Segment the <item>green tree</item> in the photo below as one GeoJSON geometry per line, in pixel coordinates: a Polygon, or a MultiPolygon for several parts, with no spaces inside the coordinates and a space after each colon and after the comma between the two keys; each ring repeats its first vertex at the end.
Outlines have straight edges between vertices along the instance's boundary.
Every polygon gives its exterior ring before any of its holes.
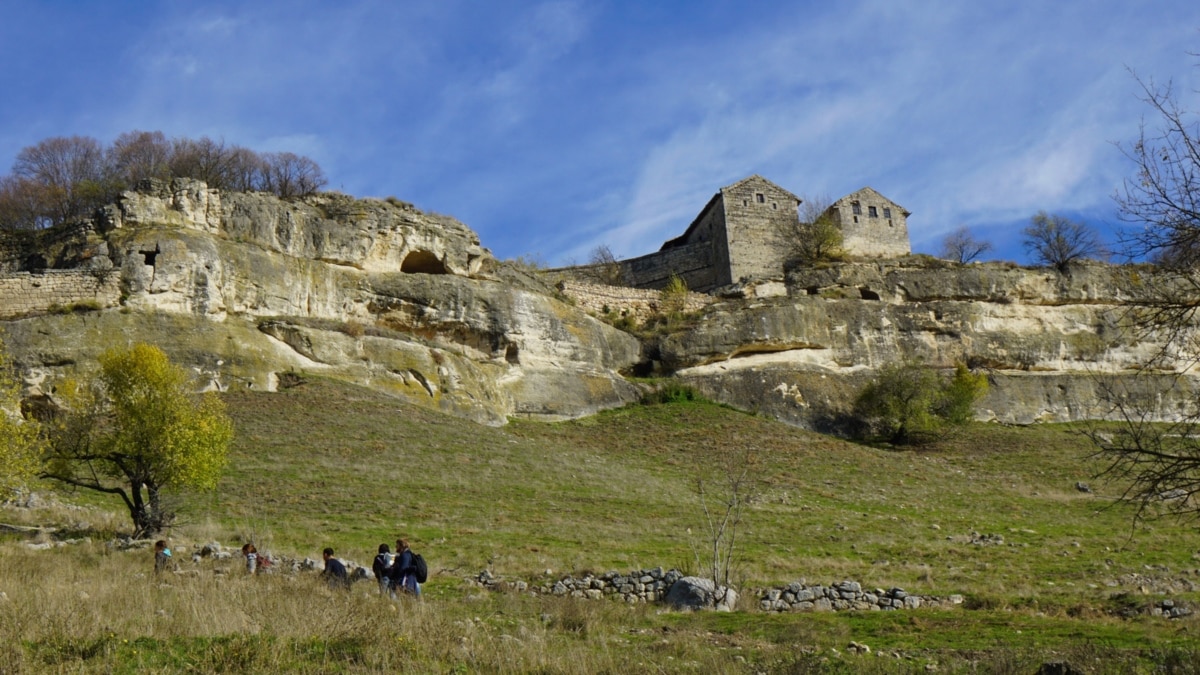
{"type": "Polygon", "coordinates": [[[7,497],[15,491],[30,484],[38,473],[42,456],[43,443],[39,431],[41,426],[21,413],[20,384],[11,366],[2,342],[0,342],[0,499],[7,497]]]}
{"type": "Polygon", "coordinates": [[[862,424],[865,436],[882,439],[894,444],[905,445],[918,444],[941,438],[950,428],[970,422],[974,404],[987,390],[986,375],[973,373],[963,365],[958,365],[953,376],[947,380],[935,370],[910,362],[883,367],[874,381],[865,386],[856,399],[854,407],[855,418],[862,424]]]}
{"type": "Polygon", "coordinates": [[[138,537],[153,535],[171,523],[175,515],[162,500],[166,492],[184,489],[214,489],[225,463],[234,430],[220,400],[212,393],[194,396],[186,371],[171,362],[158,347],[138,343],[127,350],[109,350],[100,357],[100,374],[86,386],[67,382],[61,388],[65,410],[56,420],[42,477],[75,486],[120,496],[128,509],[138,537]]]}
{"type": "Polygon", "coordinates": [[[844,249],[844,237],[840,226],[829,211],[832,201],[827,197],[802,200],[798,215],[798,221],[791,236],[791,244],[796,261],[805,264],[843,260],[846,256],[844,249]]]}

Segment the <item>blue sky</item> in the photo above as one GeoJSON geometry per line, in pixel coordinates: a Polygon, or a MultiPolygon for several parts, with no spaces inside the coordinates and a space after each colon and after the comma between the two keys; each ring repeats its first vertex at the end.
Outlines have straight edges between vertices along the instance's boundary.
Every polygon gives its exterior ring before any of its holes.
{"type": "Polygon", "coordinates": [[[1200,18],[1200,4],[1192,0],[1006,0],[873,0],[826,2],[581,2],[437,1],[241,2],[27,2],[0,0],[0,173],[22,148],[52,136],[87,135],[108,143],[124,130],[161,130],[170,137],[207,135],[264,152],[287,150],[310,156],[324,168],[332,187],[357,196],[396,197],[464,221],[498,257],[534,256],[549,264],[584,262],[601,243],[623,258],[646,253],[681,233],[717,189],[756,172],[801,196],[836,198],[868,184],[913,212],[909,224],[914,250],[936,253],[945,234],[963,225],[997,245],[996,257],[1023,261],[1018,232],[1038,209],[1082,219],[1107,232],[1117,224],[1112,197],[1131,168],[1114,143],[1131,141],[1147,111],[1131,72],[1173,83],[1189,109],[1200,109],[1200,18]]]}

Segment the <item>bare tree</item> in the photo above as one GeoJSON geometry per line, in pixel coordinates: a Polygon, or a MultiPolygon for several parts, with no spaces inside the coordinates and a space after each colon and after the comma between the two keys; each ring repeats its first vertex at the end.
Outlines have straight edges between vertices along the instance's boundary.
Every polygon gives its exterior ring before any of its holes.
{"type": "Polygon", "coordinates": [[[942,246],[941,258],[963,264],[973,261],[993,248],[990,242],[976,239],[968,228],[964,226],[947,235],[943,241],[942,246]]]}
{"type": "Polygon", "coordinates": [[[1157,123],[1142,123],[1135,142],[1119,146],[1135,166],[1134,175],[1125,181],[1116,199],[1122,219],[1134,226],[1120,234],[1121,253],[1130,260],[1147,259],[1157,263],[1157,268],[1130,271],[1126,289],[1133,297],[1126,319],[1140,342],[1152,341],[1157,347],[1137,378],[1127,378],[1122,382],[1103,380],[1100,399],[1109,406],[1106,417],[1118,420],[1117,428],[1099,427],[1089,432],[1099,458],[1107,463],[1104,474],[1121,484],[1121,498],[1137,507],[1135,520],[1161,515],[1200,517],[1200,404],[1194,395],[1183,396],[1183,406],[1164,415],[1164,399],[1190,384],[1179,375],[1156,375],[1155,370],[1181,373],[1200,361],[1200,336],[1195,325],[1200,304],[1200,114],[1181,108],[1170,83],[1162,86],[1134,76],[1157,123]]]}
{"type": "Polygon", "coordinates": [[[692,542],[697,567],[714,582],[713,606],[726,602],[726,595],[733,586],[740,541],[738,537],[747,509],[761,491],[763,475],[763,463],[757,450],[748,446],[714,448],[698,463],[695,490],[703,520],[703,542],[692,542]]]}
{"type": "Polygon", "coordinates": [[[217,189],[230,189],[230,166],[233,153],[233,149],[226,146],[224,140],[216,141],[206,136],[196,140],[184,138],[174,140],[171,161],[171,172],[173,176],[191,178],[205,182],[209,187],[217,189]]]}
{"type": "Polygon", "coordinates": [[[843,259],[846,255],[843,248],[844,238],[841,229],[829,210],[833,200],[825,196],[802,200],[798,212],[798,222],[790,236],[792,249],[797,261],[806,264],[843,259]]]}
{"type": "Polygon", "coordinates": [[[264,188],[284,198],[310,195],[316,192],[328,182],[319,166],[311,159],[288,152],[280,153],[269,153],[263,156],[264,174],[264,188]]]}
{"type": "Polygon", "coordinates": [[[590,252],[589,259],[589,265],[596,267],[601,281],[605,284],[612,286],[619,286],[624,285],[624,275],[618,262],[608,245],[599,245],[590,252]]]}
{"type": "Polygon", "coordinates": [[[1071,264],[1081,260],[1103,257],[1106,252],[1096,232],[1084,223],[1073,221],[1061,216],[1040,211],[1031,220],[1031,224],[1023,230],[1025,248],[1037,262],[1056,268],[1061,273],[1068,273],[1071,264]]]}
{"type": "Polygon", "coordinates": [[[40,214],[56,223],[87,213],[93,208],[103,203],[112,196],[111,176],[105,161],[105,154],[99,142],[89,137],[73,136],[50,138],[22,149],[17,156],[12,169],[14,176],[36,182],[46,188],[47,212],[40,214]]]}
{"type": "Polygon", "coordinates": [[[170,177],[170,163],[172,155],[172,144],[161,131],[148,132],[144,131],[133,131],[120,134],[107,151],[108,162],[117,178],[126,186],[136,185],[141,180],[154,178],[163,179],[170,177]]]}
{"type": "Polygon", "coordinates": [[[0,180],[0,230],[30,230],[46,228],[53,224],[53,219],[46,214],[54,211],[54,191],[37,181],[30,179],[4,175],[0,180]]]}

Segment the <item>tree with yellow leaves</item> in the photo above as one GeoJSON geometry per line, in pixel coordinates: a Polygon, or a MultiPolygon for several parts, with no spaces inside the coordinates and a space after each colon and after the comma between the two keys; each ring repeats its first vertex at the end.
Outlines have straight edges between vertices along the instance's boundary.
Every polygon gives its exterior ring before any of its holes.
{"type": "Polygon", "coordinates": [[[171,523],[175,515],[163,501],[164,494],[178,489],[214,489],[224,467],[234,427],[214,393],[195,396],[186,372],[153,345],[137,344],[127,350],[111,349],[100,356],[100,374],[90,383],[65,382],[58,390],[63,410],[52,423],[46,461],[40,476],[69,485],[119,495],[129,510],[137,538],[153,535],[171,523]]]}
{"type": "Polygon", "coordinates": [[[38,423],[22,414],[20,394],[20,384],[4,349],[3,342],[0,340],[0,499],[7,497],[17,490],[26,487],[37,476],[42,457],[43,444],[38,423]]]}

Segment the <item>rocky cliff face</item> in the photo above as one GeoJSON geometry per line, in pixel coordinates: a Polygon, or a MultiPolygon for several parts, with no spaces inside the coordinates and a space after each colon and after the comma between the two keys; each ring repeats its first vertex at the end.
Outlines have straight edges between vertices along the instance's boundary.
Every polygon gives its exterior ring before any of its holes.
{"type": "MultiPolygon", "coordinates": [[[[779,297],[739,299],[712,305],[693,328],[664,337],[656,347],[661,365],[716,399],[807,426],[834,426],[855,394],[881,365],[909,360],[948,369],[961,362],[988,372],[992,388],[980,407],[980,418],[1015,423],[1075,420],[1108,416],[1099,390],[1115,384],[1158,396],[1157,418],[1176,419],[1191,403],[1197,383],[1192,375],[1177,377],[1171,372],[1133,377],[1160,347],[1153,341],[1139,341],[1126,327],[1130,293],[1149,270],[1098,264],[1078,265],[1067,276],[1049,269],[1029,269],[1001,263],[961,266],[926,260],[834,265],[824,269],[792,270],[779,297]]],[[[1164,363],[1168,371],[1187,369],[1187,363],[1164,363]]]]}
{"type": "MultiPolygon", "coordinates": [[[[1153,341],[1138,341],[1125,325],[1127,304],[1147,270],[1096,264],[1076,266],[1069,275],[999,263],[961,266],[919,258],[793,270],[784,278],[742,285],[701,310],[688,326],[644,343],[593,318],[538,280],[496,262],[467,227],[448,217],[423,213],[408,204],[325,194],[301,201],[282,201],[270,195],[218,193],[195,181],[148,184],[104,210],[93,224],[0,238],[0,330],[32,393],[49,392],[60,378],[93,367],[101,350],[138,341],[154,343],[196,371],[208,388],[251,387],[272,391],[293,371],[327,375],[387,391],[407,400],[491,425],[515,414],[553,420],[585,415],[634,400],[639,391],[620,374],[653,364],[660,373],[684,379],[716,400],[812,428],[835,428],[857,392],[882,365],[913,359],[947,370],[960,362],[987,372],[992,386],[979,411],[979,418],[1018,423],[1104,417],[1101,390],[1116,384],[1156,396],[1155,418],[1175,419],[1192,404],[1200,387],[1185,363],[1166,363],[1158,376],[1132,376],[1159,348],[1153,341]]],[[[622,289],[610,288],[601,303],[616,315],[645,309],[646,297],[622,298],[622,289]]]]}
{"type": "MultiPolygon", "coordinates": [[[[95,356],[109,346],[140,341],[152,342],[202,374],[211,387],[247,386],[272,390],[283,372],[302,371],[342,378],[387,390],[412,401],[490,424],[501,424],[512,414],[554,419],[579,416],[634,400],[638,392],[617,373],[638,361],[637,340],[589,317],[531,281],[517,283],[506,277],[472,231],[451,218],[421,212],[406,204],[325,194],[300,202],[282,201],[270,195],[218,193],[195,181],[148,184],[107,209],[92,230],[80,231],[67,248],[74,253],[50,256],[60,269],[37,269],[0,278],[0,295],[21,294],[26,308],[41,301],[43,311],[27,311],[5,324],[6,344],[34,390],[48,391],[58,378],[95,363],[95,356]],[[81,276],[98,279],[86,301],[91,312],[64,314],[44,311],[68,304],[35,297],[45,280],[61,275],[81,276]]],[[[10,249],[8,270],[37,257],[10,249]]]]}

